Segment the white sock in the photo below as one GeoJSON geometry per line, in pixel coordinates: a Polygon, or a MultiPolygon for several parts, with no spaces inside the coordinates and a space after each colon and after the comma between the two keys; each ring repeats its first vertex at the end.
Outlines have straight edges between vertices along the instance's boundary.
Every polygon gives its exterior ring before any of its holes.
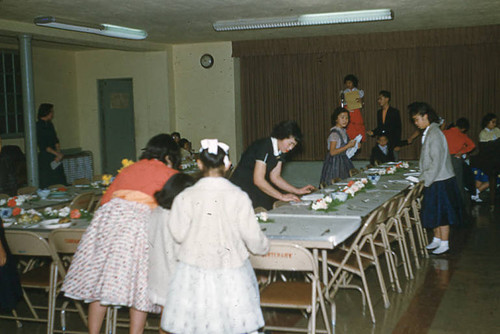
{"type": "Polygon", "coordinates": [[[441,242],[438,248],[437,248],[431,253],[436,254],[441,254],[449,250],[449,241],[441,241],[441,242]]]}
{"type": "Polygon", "coordinates": [[[441,245],[441,241],[442,242],[440,238],[434,237],[431,243],[426,246],[426,248],[430,250],[433,249],[437,248],[441,245]]]}
{"type": "Polygon", "coordinates": [[[476,189],[476,195],[474,196],[479,196],[480,192],[479,189],[476,189]]]}

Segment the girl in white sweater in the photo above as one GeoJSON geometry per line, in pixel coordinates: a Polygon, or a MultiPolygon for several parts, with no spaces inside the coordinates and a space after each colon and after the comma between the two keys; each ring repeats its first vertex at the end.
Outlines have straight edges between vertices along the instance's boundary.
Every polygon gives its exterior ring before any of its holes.
{"type": "Polygon", "coordinates": [[[161,328],[172,333],[196,333],[214,334],[253,333],[264,325],[257,283],[253,269],[248,259],[250,253],[262,255],[268,252],[269,242],[260,229],[253,210],[251,201],[246,193],[223,177],[231,164],[228,157],[228,146],[215,140],[206,140],[201,141],[202,147],[199,159],[197,163],[204,176],[193,186],[184,190],[174,199],[168,226],[174,241],[180,245],[177,255],[178,262],[172,279],[168,287],[166,302],[161,322],[161,328]]]}

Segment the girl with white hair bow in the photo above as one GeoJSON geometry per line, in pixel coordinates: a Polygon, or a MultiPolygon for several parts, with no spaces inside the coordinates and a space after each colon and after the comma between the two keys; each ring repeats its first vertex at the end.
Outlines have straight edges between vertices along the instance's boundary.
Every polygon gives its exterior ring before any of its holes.
{"type": "Polygon", "coordinates": [[[168,228],[174,240],[179,246],[177,256],[178,262],[173,277],[165,292],[166,302],[160,328],[172,333],[203,333],[207,334],[252,333],[265,325],[260,307],[259,291],[254,272],[248,258],[250,253],[263,255],[268,252],[269,242],[260,229],[253,210],[251,201],[246,193],[223,177],[231,164],[228,155],[229,146],[214,139],[206,139],[201,142],[201,151],[197,164],[204,175],[196,184],[186,189],[177,196],[172,205],[168,228]]]}

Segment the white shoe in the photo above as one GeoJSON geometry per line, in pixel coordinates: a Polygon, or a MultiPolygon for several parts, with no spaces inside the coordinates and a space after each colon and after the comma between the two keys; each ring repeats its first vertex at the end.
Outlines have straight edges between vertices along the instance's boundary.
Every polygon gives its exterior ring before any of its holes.
{"type": "Polygon", "coordinates": [[[471,200],[473,200],[475,202],[479,203],[483,202],[481,198],[477,195],[473,195],[471,196],[471,200]]]}
{"type": "Polygon", "coordinates": [[[447,252],[448,252],[449,248],[448,244],[441,243],[441,245],[432,252],[432,254],[437,255],[443,254],[447,252]]]}
{"type": "Polygon", "coordinates": [[[431,243],[426,246],[427,251],[428,250],[431,250],[435,249],[439,247],[441,243],[441,240],[437,239],[438,240],[433,240],[431,243]]]}

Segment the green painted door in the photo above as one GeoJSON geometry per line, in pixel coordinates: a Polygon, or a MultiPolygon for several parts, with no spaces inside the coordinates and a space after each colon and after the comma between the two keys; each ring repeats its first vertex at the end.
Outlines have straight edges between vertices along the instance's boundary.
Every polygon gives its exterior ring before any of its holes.
{"type": "Polygon", "coordinates": [[[105,79],[98,80],[99,98],[100,126],[101,130],[101,150],[102,172],[116,175],[116,171],[121,167],[121,162],[124,158],[136,160],[135,136],[133,100],[133,90],[132,79],[105,79]]]}

